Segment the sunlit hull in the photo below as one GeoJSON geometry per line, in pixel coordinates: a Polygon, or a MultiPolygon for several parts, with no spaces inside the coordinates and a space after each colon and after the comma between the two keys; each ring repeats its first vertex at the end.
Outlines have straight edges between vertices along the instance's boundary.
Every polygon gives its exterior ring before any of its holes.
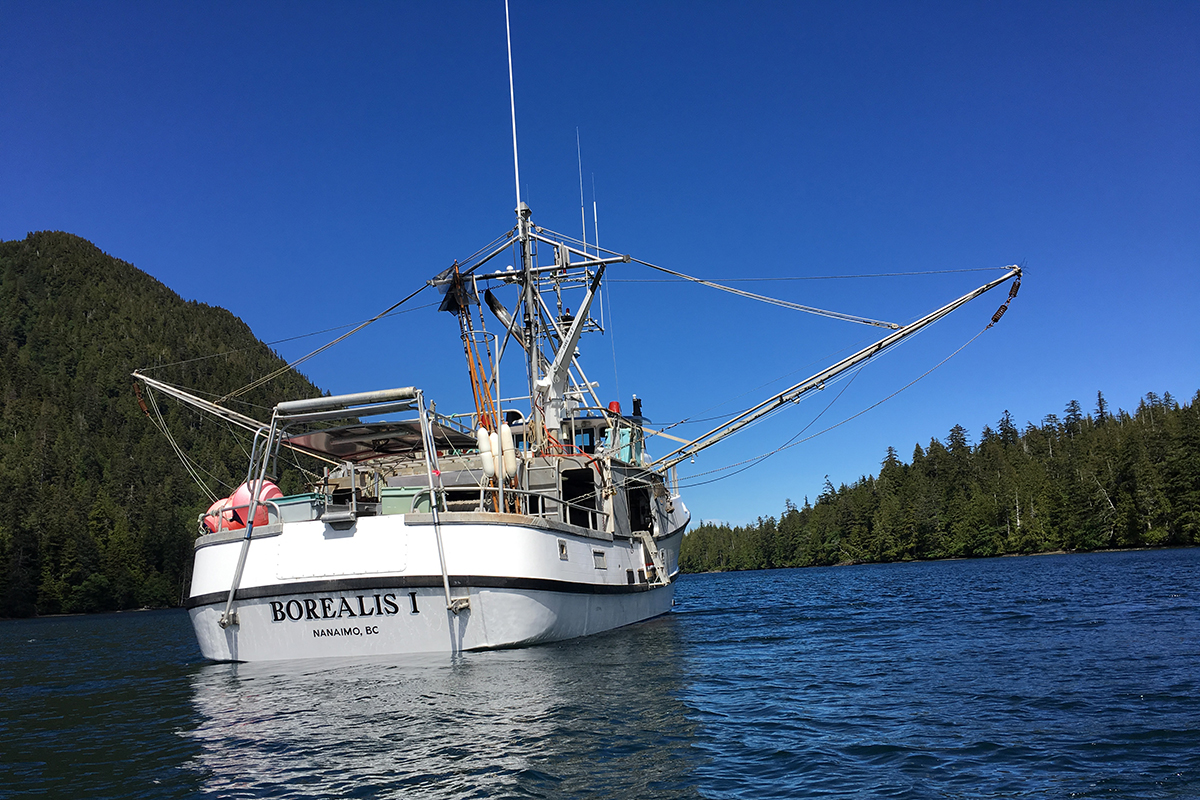
{"type": "MultiPolygon", "coordinates": [[[[442,514],[441,530],[452,599],[467,603],[455,612],[448,610],[432,518],[427,514],[363,517],[342,530],[319,520],[269,525],[257,532],[247,548],[244,569],[235,599],[236,622],[220,626],[244,539],[230,531],[198,539],[189,610],[203,656],[220,662],[417,653],[443,653],[531,645],[588,635],[642,621],[670,611],[675,584],[658,581],[640,541],[514,515],[442,514]]],[[[671,572],[675,573],[687,513],[680,502],[671,518],[671,532],[654,540],[671,572]]]]}

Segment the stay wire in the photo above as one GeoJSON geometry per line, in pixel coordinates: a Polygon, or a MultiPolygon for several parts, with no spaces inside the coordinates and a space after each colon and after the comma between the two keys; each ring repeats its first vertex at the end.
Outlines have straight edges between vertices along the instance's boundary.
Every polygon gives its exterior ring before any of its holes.
{"type": "Polygon", "coordinates": [[[421,287],[403,299],[339,337],[294,361],[243,387],[228,394],[216,401],[218,405],[240,396],[271,381],[337,344],[385,316],[428,288],[429,284],[423,284],[421,287]]]}
{"type": "MultiPolygon", "coordinates": [[[[257,347],[245,347],[197,357],[143,368],[142,372],[149,372],[175,366],[184,365],[196,362],[229,356],[255,349],[257,347]]],[[[359,323],[347,323],[345,324],[261,343],[269,347],[348,328],[359,323]]],[[[386,315],[385,318],[413,312],[438,305],[436,302],[423,305],[386,315]]],[[[208,393],[213,397],[220,396],[216,393],[208,393]]]]}
{"type": "MultiPolygon", "coordinates": [[[[856,369],[840,390],[820,412],[802,428],[781,446],[767,453],[748,460],[688,477],[697,477],[734,468],[743,465],[741,469],[715,479],[697,484],[689,484],[687,488],[727,479],[748,470],[776,454],[791,446],[793,442],[813,425],[837,402],[859,374],[868,364],[864,364],[856,369]]],[[[684,488],[681,484],[680,488],[684,488]]]]}
{"type": "Polygon", "coordinates": [[[201,478],[197,470],[201,468],[187,455],[171,433],[169,428],[156,401],[154,391],[147,391],[155,415],[154,424],[164,435],[173,449],[179,457],[185,469],[196,484],[201,488],[211,501],[216,501],[216,496],[201,478]]]}
{"type": "Polygon", "coordinates": [[[894,330],[900,327],[897,323],[878,320],[861,316],[803,305],[746,291],[712,281],[691,276],[637,259],[630,260],[650,268],[682,279],[749,299],[820,316],[894,330]]]}
{"type": "MultiPolygon", "coordinates": [[[[844,275],[793,276],[738,278],[715,278],[710,280],[727,283],[748,282],[775,282],[852,279],[899,277],[980,272],[1007,269],[1007,267],[979,267],[973,268],[875,273],[850,274],[844,275]]],[[[613,278],[613,282],[628,283],[663,283],[692,282],[693,278],[650,278],[646,279],[628,278],[613,278]]]]}

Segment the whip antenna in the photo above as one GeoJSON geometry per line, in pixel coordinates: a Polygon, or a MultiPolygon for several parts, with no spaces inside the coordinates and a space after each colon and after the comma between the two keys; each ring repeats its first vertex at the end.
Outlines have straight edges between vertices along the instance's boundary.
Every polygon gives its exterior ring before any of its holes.
{"type": "Polygon", "coordinates": [[[514,168],[516,188],[516,197],[518,209],[521,204],[520,196],[519,165],[517,151],[517,137],[515,111],[515,95],[513,87],[513,74],[511,50],[511,36],[508,0],[505,0],[506,24],[506,32],[508,51],[508,59],[510,86],[510,105],[511,109],[514,159],[514,168]]]}
{"type": "Polygon", "coordinates": [[[579,169],[579,178],[581,209],[581,216],[582,238],[585,253],[587,249],[586,230],[586,221],[584,191],[584,186],[582,172],[581,150],[579,132],[578,126],[576,130],[577,136],[577,157],[579,169]]]}
{"type": "Polygon", "coordinates": [[[593,201],[594,234],[594,243],[597,248],[597,253],[599,253],[598,236],[598,225],[597,208],[595,187],[594,172],[592,175],[593,201]]]}

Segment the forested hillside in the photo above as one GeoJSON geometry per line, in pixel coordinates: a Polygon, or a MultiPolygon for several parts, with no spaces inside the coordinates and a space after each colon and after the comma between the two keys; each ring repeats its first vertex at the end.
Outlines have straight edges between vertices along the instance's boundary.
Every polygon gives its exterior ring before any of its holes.
{"type": "Polygon", "coordinates": [[[1134,412],[1112,411],[1099,392],[1094,412],[1085,415],[1079,402],[1069,402],[1062,418],[1052,414],[1020,431],[1006,412],[995,429],[986,426],[974,446],[962,426],[954,426],[944,443],[935,438],[924,448],[918,445],[909,464],[889,448],[878,475],[835,488],[829,481],[815,503],[797,507],[789,501],[779,518],[764,517],[745,527],[702,524],[685,536],[680,559],[683,570],[692,572],[960,557],[1200,543],[1200,391],[1189,404],[1180,405],[1169,395],[1147,394],[1134,412]]]}
{"type": "MultiPolygon", "coordinates": [[[[228,310],[184,300],[150,276],[71,234],[43,232],[0,246],[0,617],[179,604],[190,570],[196,515],[209,505],[166,441],[139,407],[129,374],[136,368],[148,368],[155,378],[221,395],[281,366],[283,362],[228,310]]],[[[180,445],[214,472],[206,480],[222,494],[240,482],[246,464],[241,442],[230,432],[171,402],[161,408],[180,445]]],[[[234,407],[261,420],[276,401],[320,393],[300,375],[290,372],[234,407]]]]}

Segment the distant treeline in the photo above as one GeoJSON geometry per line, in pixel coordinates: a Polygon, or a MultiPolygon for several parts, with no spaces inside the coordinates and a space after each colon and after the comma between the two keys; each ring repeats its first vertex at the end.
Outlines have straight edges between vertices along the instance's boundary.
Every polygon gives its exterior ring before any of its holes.
{"type": "Polygon", "coordinates": [[[780,518],[762,517],[745,527],[702,523],[684,537],[680,561],[683,571],[694,572],[822,565],[1154,546],[1200,544],[1200,391],[1189,404],[1180,405],[1169,395],[1147,394],[1134,412],[1111,411],[1101,392],[1090,415],[1075,400],[1066,405],[1063,419],[1052,414],[1020,431],[1006,412],[995,428],[985,427],[974,447],[965,428],[955,425],[944,443],[935,438],[924,448],[918,445],[907,465],[890,446],[878,475],[835,488],[828,480],[815,503],[798,507],[788,500],[780,518]]]}
{"type": "MultiPolygon", "coordinates": [[[[228,310],[184,300],[152,277],[74,235],[41,231],[19,241],[0,242],[0,617],[178,605],[189,581],[197,516],[210,502],[186,471],[167,440],[149,420],[157,408],[147,396],[145,413],[132,389],[131,370],[148,367],[153,376],[218,397],[280,367],[284,362],[228,310]]],[[[160,409],[180,448],[196,459],[210,488],[223,496],[242,480],[246,461],[243,439],[172,402],[160,409]]],[[[247,394],[234,407],[260,419],[277,400],[318,395],[320,390],[291,371],[267,387],[247,394]]]]}

